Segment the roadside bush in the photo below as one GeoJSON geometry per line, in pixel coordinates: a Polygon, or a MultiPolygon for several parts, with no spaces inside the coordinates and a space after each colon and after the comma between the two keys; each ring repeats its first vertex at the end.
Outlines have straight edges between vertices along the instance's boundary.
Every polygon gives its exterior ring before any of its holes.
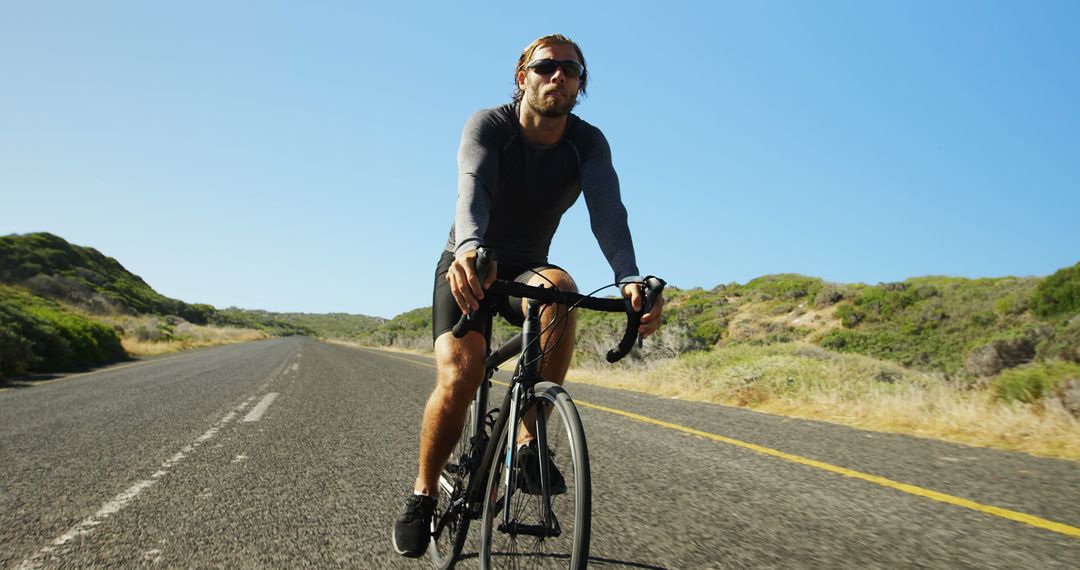
{"type": "Polygon", "coordinates": [[[1047,317],[1080,311],[1080,262],[1073,266],[1061,269],[1042,281],[1036,289],[1032,304],[1034,312],[1039,316],[1047,317]]]}
{"type": "Polygon", "coordinates": [[[432,324],[430,307],[422,307],[398,315],[390,320],[372,324],[368,330],[358,331],[352,331],[338,338],[352,339],[371,346],[392,346],[412,350],[430,351],[433,349],[431,335],[432,324]]]}
{"type": "Polygon", "coordinates": [[[11,375],[24,373],[38,366],[41,362],[41,357],[35,354],[33,345],[30,340],[21,334],[10,320],[11,314],[5,311],[3,305],[0,305],[0,314],[5,320],[0,326],[0,378],[11,375]]]}
{"type": "Polygon", "coordinates": [[[994,393],[998,399],[1005,401],[1019,401],[1029,403],[1036,403],[1051,393],[1065,380],[1071,378],[1080,378],[1080,365],[1061,361],[1050,361],[1039,363],[1033,363],[1006,370],[994,379],[993,384],[994,393]]]}
{"type": "Polygon", "coordinates": [[[142,342],[165,342],[175,339],[175,325],[168,320],[154,315],[139,318],[131,322],[131,326],[127,327],[126,334],[136,340],[142,342]]]}
{"type": "Polygon", "coordinates": [[[72,312],[58,304],[9,287],[0,287],[0,349],[0,377],[31,372],[49,372],[70,370],[123,359],[127,356],[116,333],[112,328],[72,312]]]}
{"type": "Polygon", "coordinates": [[[186,309],[177,314],[189,322],[199,325],[206,325],[213,316],[216,310],[213,306],[206,304],[188,304],[186,309]]]}

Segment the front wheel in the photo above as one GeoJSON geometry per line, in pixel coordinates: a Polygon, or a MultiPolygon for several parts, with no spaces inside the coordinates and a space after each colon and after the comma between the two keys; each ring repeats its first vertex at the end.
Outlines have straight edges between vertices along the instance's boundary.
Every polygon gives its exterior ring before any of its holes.
{"type": "MultiPolygon", "coordinates": [[[[537,442],[546,439],[548,460],[565,480],[565,492],[547,497],[526,492],[523,472],[518,465],[510,465],[508,486],[506,458],[507,440],[510,430],[508,426],[494,443],[499,450],[489,472],[483,507],[480,556],[481,568],[585,568],[587,564],[591,526],[591,488],[587,448],[579,414],[570,397],[559,385],[543,381],[534,387],[535,397],[528,401],[521,411],[522,417],[538,418],[542,415],[547,420],[533,419],[535,423],[546,427],[544,436],[538,433],[537,442]],[[510,492],[509,508],[504,515],[506,494],[510,492]],[[527,414],[531,408],[537,413],[527,414]]],[[[554,477],[549,470],[545,476],[549,481],[554,477]]]]}
{"type": "Polygon", "coordinates": [[[476,433],[477,419],[477,404],[475,400],[469,405],[462,434],[440,476],[438,484],[437,507],[432,519],[432,535],[429,550],[433,566],[440,570],[452,568],[464,545],[470,521],[464,502],[469,480],[474,468],[471,464],[472,458],[472,441],[476,433]]]}

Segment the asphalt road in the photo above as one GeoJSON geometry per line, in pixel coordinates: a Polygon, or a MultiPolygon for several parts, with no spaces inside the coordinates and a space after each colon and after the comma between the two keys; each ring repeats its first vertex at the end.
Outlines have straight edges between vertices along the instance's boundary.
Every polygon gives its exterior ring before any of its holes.
{"type": "MultiPolygon", "coordinates": [[[[293,567],[426,568],[428,561],[397,559],[390,546],[390,527],[415,475],[419,417],[435,375],[428,358],[325,344],[302,337],[197,351],[0,391],[0,567],[293,567]]],[[[593,567],[642,569],[719,568],[1080,568],[1080,464],[783,418],[728,408],[570,384],[586,426],[594,478],[593,567]]],[[[476,558],[467,556],[459,567],[476,568],[476,558]]]]}

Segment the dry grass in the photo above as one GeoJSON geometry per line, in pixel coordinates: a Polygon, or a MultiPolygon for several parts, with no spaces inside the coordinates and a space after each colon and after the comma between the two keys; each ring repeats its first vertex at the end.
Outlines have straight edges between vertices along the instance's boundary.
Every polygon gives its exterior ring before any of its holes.
{"type": "Polygon", "coordinates": [[[433,356],[432,350],[425,350],[406,348],[394,345],[368,345],[352,341],[348,341],[339,339],[320,339],[324,342],[344,346],[356,348],[369,348],[382,351],[428,356],[433,356]]]}
{"type": "Polygon", "coordinates": [[[177,333],[173,339],[165,340],[142,340],[135,336],[124,336],[121,340],[124,349],[130,354],[137,356],[143,356],[154,355],[204,347],[247,342],[269,338],[269,335],[261,331],[231,327],[217,327],[194,325],[185,323],[177,327],[177,333]]]}
{"type": "Polygon", "coordinates": [[[884,394],[877,398],[863,401],[845,401],[820,394],[811,398],[781,398],[767,402],[757,407],[761,411],[828,421],[867,429],[943,439],[962,443],[1080,461],[1080,423],[1055,399],[1048,399],[1044,406],[1018,403],[1006,404],[996,401],[988,390],[960,391],[945,385],[901,394],[884,394]]]}
{"type": "Polygon", "coordinates": [[[1038,405],[998,402],[986,388],[963,389],[936,377],[863,356],[830,352],[812,345],[791,343],[766,346],[730,346],[665,362],[646,370],[571,370],[571,380],[684,399],[734,405],[777,414],[825,421],[873,430],[907,434],[1080,461],[1080,422],[1066,411],[1053,397],[1038,405]]]}

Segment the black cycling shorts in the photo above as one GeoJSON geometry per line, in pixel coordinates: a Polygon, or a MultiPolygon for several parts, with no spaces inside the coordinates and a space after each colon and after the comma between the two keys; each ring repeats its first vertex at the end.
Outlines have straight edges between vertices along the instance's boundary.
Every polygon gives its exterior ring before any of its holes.
{"type": "MultiPolygon", "coordinates": [[[[433,340],[450,330],[457,324],[462,314],[451,292],[446,276],[448,270],[454,259],[454,252],[444,251],[439,261],[435,272],[432,311],[433,340]]],[[[559,266],[544,262],[532,263],[505,263],[501,261],[497,265],[497,278],[527,283],[537,272],[547,269],[563,269],[559,266]]],[[[515,326],[521,326],[524,322],[524,315],[521,310],[521,298],[503,298],[498,303],[497,312],[515,326]]],[[[469,329],[484,333],[482,319],[472,321],[469,329]]]]}

